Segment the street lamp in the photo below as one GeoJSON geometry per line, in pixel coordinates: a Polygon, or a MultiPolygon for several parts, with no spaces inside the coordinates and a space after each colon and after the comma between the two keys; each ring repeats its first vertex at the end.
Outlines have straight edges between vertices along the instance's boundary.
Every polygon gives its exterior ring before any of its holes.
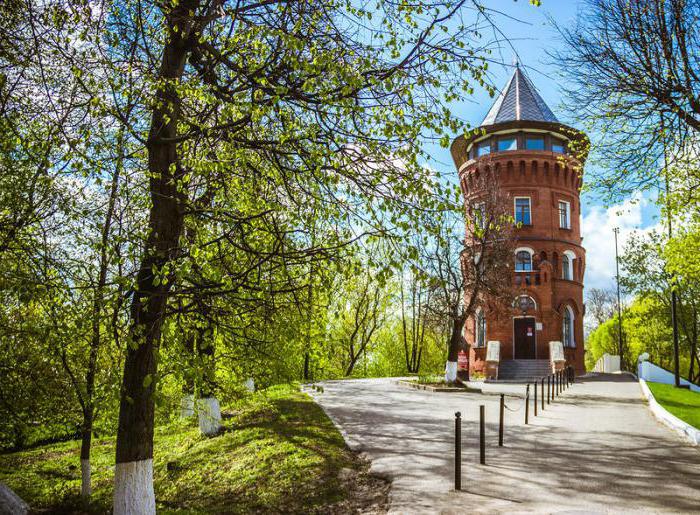
{"type": "Polygon", "coordinates": [[[619,268],[618,243],[619,227],[613,228],[615,243],[616,274],[617,290],[618,323],[618,351],[620,358],[620,364],[622,369],[624,363],[623,356],[623,351],[622,320],[621,304],[620,293],[619,268]]]}

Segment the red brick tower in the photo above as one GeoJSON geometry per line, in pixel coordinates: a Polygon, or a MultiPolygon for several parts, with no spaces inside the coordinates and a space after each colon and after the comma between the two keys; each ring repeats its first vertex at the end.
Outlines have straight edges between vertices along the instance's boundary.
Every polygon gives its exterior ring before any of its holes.
{"type": "Polygon", "coordinates": [[[466,324],[464,336],[470,346],[470,372],[484,371],[487,341],[500,341],[499,379],[543,375],[550,364],[550,341],[562,341],[567,365],[573,365],[577,373],[584,373],[583,302],[583,280],[585,268],[585,252],[580,234],[580,191],[582,184],[582,163],[572,155],[573,141],[587,141],[585,135],[559,122],[540,96],[526,74],[516,65],[515,71],[482,123],[480,132],[468,137],[460,136],[454,140],[451,149],[465,200],[474,199],[478,192],[470,190],[469,176],[480,171],[495,174],[497,186],[508,196],[513,206],[513,216],[519,224],[516,234],[513,280],[515,291],[512,313],[488,313],[487,301],[466,324]]]}

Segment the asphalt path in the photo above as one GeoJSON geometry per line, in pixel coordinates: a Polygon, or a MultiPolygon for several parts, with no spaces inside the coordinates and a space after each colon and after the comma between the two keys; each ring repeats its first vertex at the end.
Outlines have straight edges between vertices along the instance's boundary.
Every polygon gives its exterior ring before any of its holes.
{"type": "Polygon", "coordinates": [[[580,379],[535,416],[530,403],[530,424],[524,425],[524,385],[486,385],[483,393],[440,393],[414,389],[399,385],[395,379],[325,381],[323,393],[309,391],[343,433],[350,447],[366,454],[372,463],[371,470],[392,480],[390,513],[700,513],[700,448],[692,446],[654,418],[647,407],[637,382],[627,375],[599,375],[580,379]],[[454,415],[459,410],[462,416],[462,491],[454,491],[454,415]],[[478,425],[479,405],[484,405],[486,414],[486,465],[479,465],[478,425]],[[506,392],[505,432],[504,447],[498,447],[499,392],[506,392]]]}

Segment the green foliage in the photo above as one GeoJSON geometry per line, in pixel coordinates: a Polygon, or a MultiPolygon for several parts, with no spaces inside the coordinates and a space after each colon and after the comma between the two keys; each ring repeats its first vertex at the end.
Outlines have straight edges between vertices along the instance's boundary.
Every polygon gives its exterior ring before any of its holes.
{"type": "MultiPolygon", "coordinates": [[[[307,396],[290,385],[265,390],[224,408],[226,433],[213,438],[201,437],[194,421],[175,421],[157,428],[154,462],[155,486],[159,512],[211,513],[225,511],[238,513],[308,511],[343,498],[344,493],[336,475],[343,467],[360,468],[359,462],[347,449],[341,436],[319,407],[307,396]]],[[[78,464],[79,442],[66,442],[17,453],[0,455],[0,481],[6,483],[35,508],[55,510],[83,509],[77,495],[81,479],[78,464]]],[[[100,438],[94,445],[92,460],[95,494],[89,510],[102,513],[110,510],[113,470],[114,436],[100,438]]]]}

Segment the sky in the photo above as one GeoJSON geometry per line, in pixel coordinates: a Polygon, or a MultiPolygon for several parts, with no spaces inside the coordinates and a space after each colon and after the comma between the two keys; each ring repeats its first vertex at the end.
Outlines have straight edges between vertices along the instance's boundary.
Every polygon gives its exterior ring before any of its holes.
{"type": "MultiPolygon", "coordinates": [[[[584,6],[583,0],[542,0],[540,7],[534,7],[526,0],[486,0],[485,4],[504,13],[495,19],[503,32],[509,39],[513,48],[505,45],[494,57],[507,64],[490,66],[494,84],[499,88],[503,88],[513,72],[514,48],[520,63],[549,107],[562,123],[571,123],[562,104],[564,100],[556,62],[546,53],[562,48],[561,40],[550,19],[562,24],[574,24],[578,13],[584,6]]],[[[615,205],[606,205],[594,194],[588,193],[582,196],[582,218],[581,222],[583,245],[586,249],[586,272],[584,284],[587,289],[594,288],[611,289],[615,287],[615,249],[613,227],[620,227],[619,246],[620,252],[631,234],[637,231],[649,231],[659,223],[657,206],[646,196],[639,195],[615,205]]],[[[494,101],[485,90],[477,89],[470,102],[454,103],[451,107],[454,113],[474,126],[479,125],[494,101]]],[[[445,173],[456,173],[449,151],[436,145],[427,145],[433,159],[430,165],[445,173]]],[[[594,140],[595,134],[588,134],[594,140]]]]}

